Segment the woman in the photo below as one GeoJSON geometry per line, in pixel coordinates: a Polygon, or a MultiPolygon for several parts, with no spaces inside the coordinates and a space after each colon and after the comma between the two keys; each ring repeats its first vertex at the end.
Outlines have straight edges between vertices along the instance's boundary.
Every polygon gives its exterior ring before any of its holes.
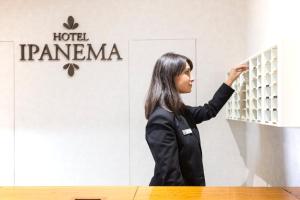
{"type": "Polygon", "coordinates": [[[156,63],[153,72],[150,86],[145,104],[145,115],[148,120],[146,127],[146,139],[152,154],[155,161],[155,166],[154,175],[149,186],[176,185],[192,186],[191,185],[205,186],[205,179],[202,160],[202,153],[199,133],[196,124],[214,118],[233,93],[234,91],[230,86],[242,72],[248,70],[248,66],[244,65],[240,65],[236,68],[231,69],[228,78],[220,87],[209,102],[203,106],[193,107],[184,104],[180,97],[180,93],[190,93],[192,88],[193,79],[191,77],[191,72],[193,68],[193,64],[191,60],[185,56],[173,53],[168,53],[161,56],[156,63]]]}

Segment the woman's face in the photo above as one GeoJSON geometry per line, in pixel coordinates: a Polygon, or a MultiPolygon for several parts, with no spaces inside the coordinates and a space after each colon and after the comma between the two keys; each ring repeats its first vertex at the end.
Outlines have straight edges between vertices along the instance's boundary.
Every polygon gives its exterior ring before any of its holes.
{"type": "Polygon", "coordinates": [[[192,84],[194,80],[192,79],[191,75],[191,71],[190,67],[188,63],[186,63],[186,67],[184,71],[178,76],[175,77],[175,82],[176,88],[179,93],[190,93],[192,88],[192,84]]]}

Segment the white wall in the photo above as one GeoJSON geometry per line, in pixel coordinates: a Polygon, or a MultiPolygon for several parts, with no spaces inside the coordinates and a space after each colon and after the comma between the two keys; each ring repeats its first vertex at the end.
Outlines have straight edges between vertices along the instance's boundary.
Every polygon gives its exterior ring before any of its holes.
{"type": "MultiPolygon", "coordinates": [[[[245,161],[249,170],[247,180],[245,184],[251,186],[300,186],[300,128],[279,128],[249,123],[229,122],[234,134],[245,161]]],[[[274,44],[282,39],[291,38],[299,35],[300,30],[296,23],[300,17],[299,10],[299,2],[291,0],[286,1],[280,0],[249,0],[247,3],[247,19],[246,38],[247,46],[246,51],[247,57],[254,54],[259,51],[274,44]]]]}
{"type": "Polygon", "coordinates": [[[13,42],[0,42],[0,63],[1,69],[0,78],[1,82],[0,87],[0,92],[1,96],[0,101],[0,108],[1,112],[0,117],[0,156],[1,160],[0,181],[0,185],[13,185],[14,169],[14,108],[14,99],[13,95],[14,87],[14,46],[13,42]]]}
{"type": "MultiPolygon", "coordinates": [[[[233,65],[245,58],[246,48],[245,2],[237,0],[210,1],[200,0],[150,1],[146,0],[90,1],[77,0],[73,1],[62,0],[30,1],[13,0],[0,2],[0,41],[15,41],[15,64],[1,65],[1,71],[7,71],[6,78],[1,79],[0,85],[7,85],[0,94],[5,109],[6,104],[14,105],[15,113],[10,109],[0,113],[2,120],[6,115],[13,116],[1,126],[0,142],[6,140],[10,145],[1,146],[0,185],[147,185],[153,173],[153,161],[144,138],[144,126],[146,121],[143,117],[143,103],[150,78],[151,64],[155,62],[160,52],[172,50],[191,56],[195,63],[196,82],[193,93],[184,97],[187,103],[194,105],[207,102],[224,80],[227,72],[233,65]],[[67,61],[23,63],[19,59],[19,43],[52,43],[52,33],[65,31],[61,24],[72,14],[80,25],[78,30],[86,33],[94,45],[104,42],[109,44],[116,43],[124,60],[108,62],[79,62],[80,69],[73,78],[68,78],[62,67],[67,61]],[[15,69],[15,86],[11,86],[12,77],[15,69]],[[16,101],[12,104],[12,96],[16,101]],[[14,130],[11,123],[15,124],[14,130]]],[[[247,171],[244,153],[239,153],[246,143],[236,138],[239,133],[232,134],[231,126],[225,119],[225,114],[223,109],[216,118],[199,126],[203,149],[205,171],[208,185],[241,185],[246,181],[247,171]]],[[[4,62],[12,62],[9,54],[4,62]]]]}

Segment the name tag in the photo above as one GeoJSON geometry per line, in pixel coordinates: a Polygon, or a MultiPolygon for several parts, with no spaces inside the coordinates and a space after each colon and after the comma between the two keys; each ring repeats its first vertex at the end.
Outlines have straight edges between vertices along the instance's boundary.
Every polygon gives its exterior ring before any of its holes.
{"type": "Polygon", "coordinates": [[[189,128],[190,129],[186,129],[182,130],[184,136],[185,135],[193,133],[191,132],[193,131],[189,128]]]}

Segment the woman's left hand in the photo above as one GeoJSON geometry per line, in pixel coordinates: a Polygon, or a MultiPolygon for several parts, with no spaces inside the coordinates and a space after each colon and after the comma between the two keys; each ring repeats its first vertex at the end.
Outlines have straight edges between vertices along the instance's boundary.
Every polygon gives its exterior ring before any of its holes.
{"type": "Polygon", "coordinates": [[[238,65],[238,66],[231,69],[229,73],[228,71],[228,77],[226,81],[224,82],[228,85],[231,86],[234,81],[238,78],[241,73],[246,71],[249,70],[249,66],[245,64],[242,64],[238,65]]]}

